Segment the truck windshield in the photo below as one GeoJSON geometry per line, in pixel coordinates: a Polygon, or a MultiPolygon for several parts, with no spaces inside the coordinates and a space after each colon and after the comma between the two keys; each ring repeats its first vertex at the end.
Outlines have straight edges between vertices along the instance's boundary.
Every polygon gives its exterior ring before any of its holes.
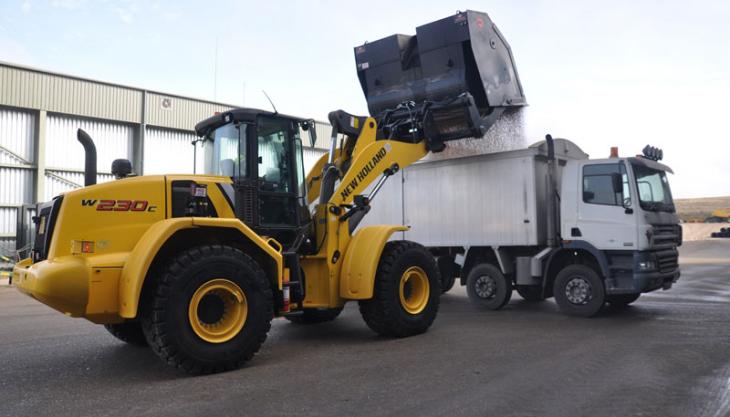
{"type": "Polygon", "coordinates": [[[221,126],[210,132],[203,143],[204,161],[204,173],[211,175],[220,175],[232,177],[236,177],[245,176],[246,168],[246,145],[245,147],[246,133],[245,124],[238,125],[232,123],[221,126]]]}
{"type": "Polygon", "coordinates": [[[659,170],[635,164],[632,164],[635,176],[640,204],[642,209],[650,211],[659,211],[674,212],[675,210],[667,177],[664,171],[659,170]]]}

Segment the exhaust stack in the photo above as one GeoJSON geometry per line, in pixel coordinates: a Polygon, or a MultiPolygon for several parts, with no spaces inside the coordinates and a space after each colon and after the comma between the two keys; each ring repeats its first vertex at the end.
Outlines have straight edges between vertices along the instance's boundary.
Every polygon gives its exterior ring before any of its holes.
{"type": "Polygon", "coordinates": [[[79,128],[77,132],[77,138],[84,148],[85,152],[85,165],[84,174],[85,178],[84,185],[88,186],[96,184],[97,176],[97,155],[94,143],[90,136],[83,130],[79,128]]]}

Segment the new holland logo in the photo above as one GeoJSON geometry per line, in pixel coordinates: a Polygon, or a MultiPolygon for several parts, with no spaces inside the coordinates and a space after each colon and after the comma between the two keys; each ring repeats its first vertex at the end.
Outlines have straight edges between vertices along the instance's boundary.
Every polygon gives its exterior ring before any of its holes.
{"type": "Polygon", "coordinates": [[[370,174],[386,155],[390,149],[390,145],[388,144],[382,147],[378,151],[347,185],[341,192],[341,199],[346,200],[364,179],[370,174]]]}

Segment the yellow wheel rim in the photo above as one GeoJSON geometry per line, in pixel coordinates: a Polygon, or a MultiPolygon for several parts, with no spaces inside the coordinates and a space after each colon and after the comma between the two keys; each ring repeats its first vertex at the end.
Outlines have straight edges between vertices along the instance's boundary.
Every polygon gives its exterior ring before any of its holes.
{"type": "Polygon", "coordinates": [[[190,325],[197,336],[210,343],[223,343],[230,340],[240,332],[246,322],[248,310],[247,300],[245,294],[238,285],[231,281],[224,279],[213,279],[200,286],[195,292],[190,300],[188,313],[190,325]]]}
{"type": "Polygon", "coordinates": [[[430,294],[430,288],[428,278],[425,272],[420,267],[414,266],[407,269],[400,278],[399,294],[401,305],[405,311],[411,314],[418,314],[422,312],[428,303],[430,294]]]}

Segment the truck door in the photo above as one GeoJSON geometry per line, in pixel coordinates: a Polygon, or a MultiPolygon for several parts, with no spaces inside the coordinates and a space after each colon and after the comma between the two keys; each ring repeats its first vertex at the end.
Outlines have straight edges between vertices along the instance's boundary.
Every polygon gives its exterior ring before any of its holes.
{"type": "Polygon", "coordinates": [[[634,212],[629,177],[623,161],[606,163],[584,164],[580,178],[578,206],[578,228],[582,239],[592,244],[597,248],[603,250],[635,250],[637,246],[637,220],[634,212]]]}

